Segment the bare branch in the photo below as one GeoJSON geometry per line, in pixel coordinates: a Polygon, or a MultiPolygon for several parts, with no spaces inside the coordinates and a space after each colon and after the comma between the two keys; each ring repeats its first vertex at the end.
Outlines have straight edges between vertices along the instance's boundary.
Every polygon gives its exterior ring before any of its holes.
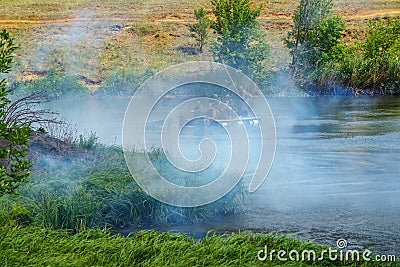
{"type": "Polygon", "coordinates": [[[15,125],[19,127],[23,126],[27,126],[35,128],[40,127],[47,123],[53,123],[57,124],[62,123],[54,116],[59,114],[49,110],[41,109],[40,105],[49,101],[48,99],[42,96],[35,94],[33,94],[28,96],[21,98],[13,102],[7,106],[3,115],[0,119],[5,121],[10,129],[15,125]]]}

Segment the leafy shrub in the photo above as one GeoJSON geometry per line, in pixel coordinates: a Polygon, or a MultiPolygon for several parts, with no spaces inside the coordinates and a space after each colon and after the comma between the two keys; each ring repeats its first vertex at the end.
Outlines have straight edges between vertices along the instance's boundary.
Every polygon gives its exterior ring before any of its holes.
{"type": "Polygon", "coordinates": [[[153,71],[149,69],[146,69],[142,71],[132,70],[127,70],[113,73],[110,77],[108,77],[104,83],[94,93],[94,95],[103,96],[131,96],[140,86],[143,82],[153,74],[153,71]]]}
{"type": "Polygon", "coordinates": [[[79,81],[78,77],[69,74],[65,75],[57,75],[52,72],[51,71],[48,75],[40,79],[29,82],[21,83],[16,83],[11,87],[12,94],[18,97],[27,96],[25,95],[35,94],[43,96],[49,99],[57,99],[63,96],[78,96],[80,97],[88,95],[89,93],[88,89],[79,81]]]}
{"type": "Polygon", "coordinates": [[[345,48],[341,57],[336,58],[326,65],[323,75],[321,77],[321,82],[338,82],[342,85],[352,88],[356,93],[383,94],[400,94],[400,17],[381,20],[371,20],[368,24],[368,28],[365,36],[365,40],[350,48],[345,48]]]}
{"type": "Polygon", "coordinates": [[[365,58],[376,58],[389,54],[393,56],[400,56],[400,16],[395,18],[391,18],[379,20],[370,20],[368,24],[368,29],[365,37],[365,41],[362,43],[361,47],[365,58]]]}
{"type": "MultiPolygon", "coordinates": [[[[7,112],[7,108],[11,101],[8,98],[9,91],[5,88],[7,83],[5,79],[0,81],[0,195],[15,193],[15,190],[23,183],[24,183],[29,175],[30,163],[25,158],[27,154],[27,149],[28,135],[31,129],[27,126],[18,126],[14,121],[13,125],[9,125],[5,119],[7,112]]],[[[17,47],[13,44],[13,40],[7,31],[3,30],[0,34],[0,73],[6,73],[10,70],[13,59],[12,53],[17,47]]]]}

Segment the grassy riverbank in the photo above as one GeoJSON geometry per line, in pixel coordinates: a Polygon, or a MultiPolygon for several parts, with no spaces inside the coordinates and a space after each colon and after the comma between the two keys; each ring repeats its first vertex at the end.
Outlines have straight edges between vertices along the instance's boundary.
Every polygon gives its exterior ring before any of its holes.
{"type": "MultiPolygon", "coordinates": [[[[19,223],[26,224],[35,224],[48,229],[71,229],[77,231],[89,228],[105,227],[115,229],[148,227],[168,224],[172,225],[205,222],[224,215],[241,212],[244,189],[240,182],[235,189],[219,200],[208,205],[192,208],[174,207],[160,202],[151,197],[138,186],[127,167],[121,147],[97,144],[93,134],[86,137],[79,136],[75,141],[60,140],[48,136],[42,133],[37,133],[31,137],[29,157],[34,165],[28,183],[19,188],[18,195],[7,195],[0,198],[0,212],[4,218],[12,219],[19,223]]],[[[162,152],[157,150],[148,155],[156,165],[164,160],[162,152]]],[[[134,159],[139,167],[145,171],[145,166],[143,162],[144,153],[134,152],[134,159]]],[[[184,180],[190,179],[183,174],[175,174],[173,179],[184,180]]],[[[69,132],[65,137],[73,134],[69,132]]]]}
{"type": "Polygon", "coordinates": [[[210,233],[204,238],[197,242],[192,238],[180,234],[158,233],[154,231],[145,231],[139,232],[130,237],[124,237],[117,235],[110,235],[107,231],[95,230],[86,230],[73,235],[65,231],[48,230],[32,226],[24,228],[7,225],[2,225],[0,229],[0,261],[4,267],[9,266],[156,266],[305,266],[382,266],[372,262],[350,262],[332,261],[327,258],[320,261],[307,260],[303,262],[281,261],[277,258],[277,253],[273,254],[272,261],[269,257],[264,261],[260,261],[257,257],[259,251],[264,249],[266,244],[268,251],[279,250],[289,251],[297,249],[300,254],[305,250],[314,250],[318,256],[321,251],[328,248],[320,245],[302,242],[298,240],[274,234],[260,235],[241,233],[226,235],[217,235],[210,233]]]}

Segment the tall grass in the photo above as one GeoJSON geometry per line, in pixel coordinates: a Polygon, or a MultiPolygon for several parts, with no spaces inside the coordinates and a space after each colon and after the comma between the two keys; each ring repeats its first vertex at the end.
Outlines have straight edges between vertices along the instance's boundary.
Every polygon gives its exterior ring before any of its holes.
{"type": "MultiPolygon", "coordinates": [[[[36,160],[29,184],[21,188],[20,195],[0,198],[0,211],[10,215],[12,207],[20,206],[26,210],[27,217],[31,218],[32,222],[45,228],[58,229],[74,229],[80,231],[88,228],[105,227],[118,228],[161,225],[166,224],[183,224],[208,221],[225,214],[240,212],[243,194],[243,186],[239,185],[229,194],[218,201],[211,204],[195,208],[188,208],[174,207],[160,202],[147,195],[135,182],[126,165],[121,148],[116,146],[108,147],[97,144],[87,151],[87,142],[84,142],[85,153],[77,151],[74,158],[64,158],[48,155],[36,160]]],[[[138,163],[143,162],[144,153],[135,152],[138,163]]],[[[153,158],[163,156],[157,155],[159,151],[153,151],[153,158]]],[[[181,179],[186,179],[182,175],[181,179]]]]}
{"type": "Polygon", "coordinates": [[[298,240],[274,234],[261,235],[245,233],[218,235],[211,233],[197,242],[192,238],[181,234],[159,233],[152,231],[141,231],[130,237],[112,236],[105,230],[88,230],[72,235],[64,231],[54,231],[31,227],[24,228],[9,226],[0,227],[0,261],[3,266],[115,266],[278,266],[381,266],[376,262],[342,262],[338,260],[332,261],[327,257],[320,261],[280,261],[275,253],[272,260],[260,261],[257,257],[258,252],[266,245],[269,251],[273,250],[277,251],[284,250],[288,252],[297,249],[300,253],[305,250],[315,250],[318,256],[326,246],[303,242],[298,240]]]}
{"type": "Polygon", "coordinates": [[[361,93],[387,95],[400,94],[400,57],[395,55],[387,54],[380,56],[381,57],[369,58],[365,57],[360,54],[354,53],[340,62],[333,63],[327,68],[325,70],[320,78],[320,83],[324,83],[325,86],[335,84],[349,88],[351,88],[355,94],[361,93]]]}

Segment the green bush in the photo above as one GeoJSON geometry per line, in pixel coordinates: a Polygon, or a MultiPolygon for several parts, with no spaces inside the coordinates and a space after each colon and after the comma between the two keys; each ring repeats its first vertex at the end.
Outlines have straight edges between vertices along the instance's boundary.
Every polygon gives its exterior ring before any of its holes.
{"type": "Polygon", "coordinates": [[[353,89],[355,93],[380,94],[400,94],[400,17],[394,18],[375,20],[371,20],[368,24],[368,28],[364,40],[352,47],[344,49],[344,52],[340,50],[340,57],[335,58],[330,62],[324,66],[324,70],[320,80],[321,83],[339,83],[339,84],[353,89]]]}
{"type": "Polygon", "coordinates": [[[400,57],[400,17],[396,17],[394,18],[383,19],[377,20],[370,20],[368,24],[368,29],[366,33],[365,40],[361,45],[362,50],[365,58],[377,58],[389,54],[394,57],[400,57]]]}
{"type": "MultiPolygon", "coordinates": [[[[19,186],[26,181],[29,174],[29,170],[31,166],[27,159],[26,161],[28,136],[30,129],[27,125],[18,126],[16,121],[10,123],[5,119],[9,113],[8,107],[11,102],[8,98],[10,91],[6,89],[7,82],[4,78],[0,82],[0,197],[4,194],[13,194],[19,186]]],[[[12,39],[7,31],[4,30],[0,32],[0,73],[8,73],[11,68],[11,65],[13,61],[13,51],[17,48],[14,44],[12,39]]]]}
{"type": "Polygon", "coordinates": [[[69,74],[63,75],[57,74],[57,75],[51,72],[43,78],[28,82],[20,83],[16,83],[12,85],[11,90],[13,95],[17,97],[21,97],[33,94],[41,95],[51,100],[54,99],[58,99],[64,96],[80,97],[89,95],[89,90],[79,81],[78,77],[69,74]]]}
{"type": "Polygon", "coordinates": [[[108,77],[105,81],[94,93],[94,95],[103,96],[131,96],[141,85],[144,81],[154,74],[153,70],[147,69],[143,70],[127,70],[113,73],[110,77],[108,77]]]}

